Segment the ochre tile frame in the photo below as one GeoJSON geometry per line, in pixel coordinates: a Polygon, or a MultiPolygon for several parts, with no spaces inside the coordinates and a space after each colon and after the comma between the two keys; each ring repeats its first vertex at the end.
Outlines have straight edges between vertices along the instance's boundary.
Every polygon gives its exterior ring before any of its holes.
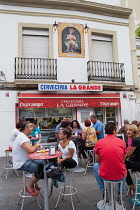
{"type": "Polygon", "coordinates": [[[69,23],[58,23],[58,56],[61,57],[80,58],[84,58],[85,56],[85,51],[84,36],[84,26],[83,24],[69,23]],[[75,52],[71,52],[63,53],[62,50],[62,31],[67,27],[73,27],[77,29],[80,33],[81,37],[81,54],[79,54],[75,52]],[[70,54],[73,54],[73,56],[70,56],[70,54]]]}

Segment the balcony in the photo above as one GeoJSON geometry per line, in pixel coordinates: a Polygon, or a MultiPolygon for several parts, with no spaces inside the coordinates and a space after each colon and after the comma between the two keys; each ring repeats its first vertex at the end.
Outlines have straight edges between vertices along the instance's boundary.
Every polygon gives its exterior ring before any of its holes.
{"type": "Polygon", "coordinates": [[[57,80],[57,60],[55,59],[37,58],[22,58],[16,57],[15,60],[15,80],[57,80]]]}
{"type": "Polygon", "coordinates": [[[122,63],[107,62],[97,61],[88,61],[87,63],[88,81],[100,81],[111,82],[124,83],[125,81],[125,75],[124,64],[122,63]]]}

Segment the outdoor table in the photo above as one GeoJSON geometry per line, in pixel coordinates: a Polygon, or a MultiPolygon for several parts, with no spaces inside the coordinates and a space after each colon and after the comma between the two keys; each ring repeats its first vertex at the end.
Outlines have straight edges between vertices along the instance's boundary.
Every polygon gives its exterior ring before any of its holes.
{"type": "MultiPolygon", "coordinates": [[[[28,154],[28,158],[33,159],[43,160],[44,166],[46,165],[48,159],[53,159],[58,157],[62,155],[62,152],[58,151],[56,151],[55,155],[49,155],[49,152],[42,153],[40,152],[36,152],[28,154]]],[[[44,187],[45,185],[44,190],[44,210],[49,210],[48,205],[48,178],[46,173],[45,172],[44,170],[44,187]]]]}

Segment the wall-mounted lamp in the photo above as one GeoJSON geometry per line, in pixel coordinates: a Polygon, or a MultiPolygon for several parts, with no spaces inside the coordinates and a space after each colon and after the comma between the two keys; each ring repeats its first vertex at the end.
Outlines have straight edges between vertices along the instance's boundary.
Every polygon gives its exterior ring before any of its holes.
{"type": "Polygon", "coordinates": [[[3,71],[0,71],[0,81],[6,81],[5,75],[3,71]]]}
{"type": "Polygon", "coordinates": [[[86,34],[88,32],[89,26],[88,28],[87,24],[86,22],[84,29],[86,34]]]}
{"type": "Polygon", "coordinates": [[[71,82],[74,83],[75,81],[75,79],[72,79],[71,82]]]}
{"type": "Polygon", "coordinates": [[[56,31],[58,27],[58,25],[55,20],[55,23],[53,25],[54,30],[56,31]]]}

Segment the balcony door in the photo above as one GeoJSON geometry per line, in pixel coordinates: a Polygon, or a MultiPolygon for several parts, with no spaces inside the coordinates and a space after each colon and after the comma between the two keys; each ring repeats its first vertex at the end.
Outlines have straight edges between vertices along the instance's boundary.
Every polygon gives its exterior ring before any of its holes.
{"type": "Polygon", "coordinates": [[[27,29],[23,29],[23,42],[22,53],[23,57],[21,63],[22,61],[22,65],[24,68],[24,75],[27,75],[27,78],[38,79],[44,78],[46,74],[47,76],[50,70],[50,66],[52,66],[48,59],[49,55],[49,34],[48,30],[39,30],[27,29]]]}
{"type": "Polygon", "coordinates": [[[110,76],[114,78],[115,76],[113,60],[113,56],[112,41],[112,37],[110,36],[106,36],[92,35],[92,39],[93,59],[95,65],[93,70],[94,72],[94,76],[98,76],[98,78],[102,78],[104,77],[109,80],[110,80],[110,76]]]}
{"type": "Polygon", "coordinates": [[[110,36],[106,36],[92,35],[92,39],[93,59],[95,61],[109,62],[113,62],[113,56],[112,41],[112,37],[110,36]]]}
{"type": "Polygon", "coordinates": [[[48,58],[49,54],[49,34],[48,30],[39,30],[27,29],[23,29],[23,50],[22,54],[24,58],[48,58]]]}

